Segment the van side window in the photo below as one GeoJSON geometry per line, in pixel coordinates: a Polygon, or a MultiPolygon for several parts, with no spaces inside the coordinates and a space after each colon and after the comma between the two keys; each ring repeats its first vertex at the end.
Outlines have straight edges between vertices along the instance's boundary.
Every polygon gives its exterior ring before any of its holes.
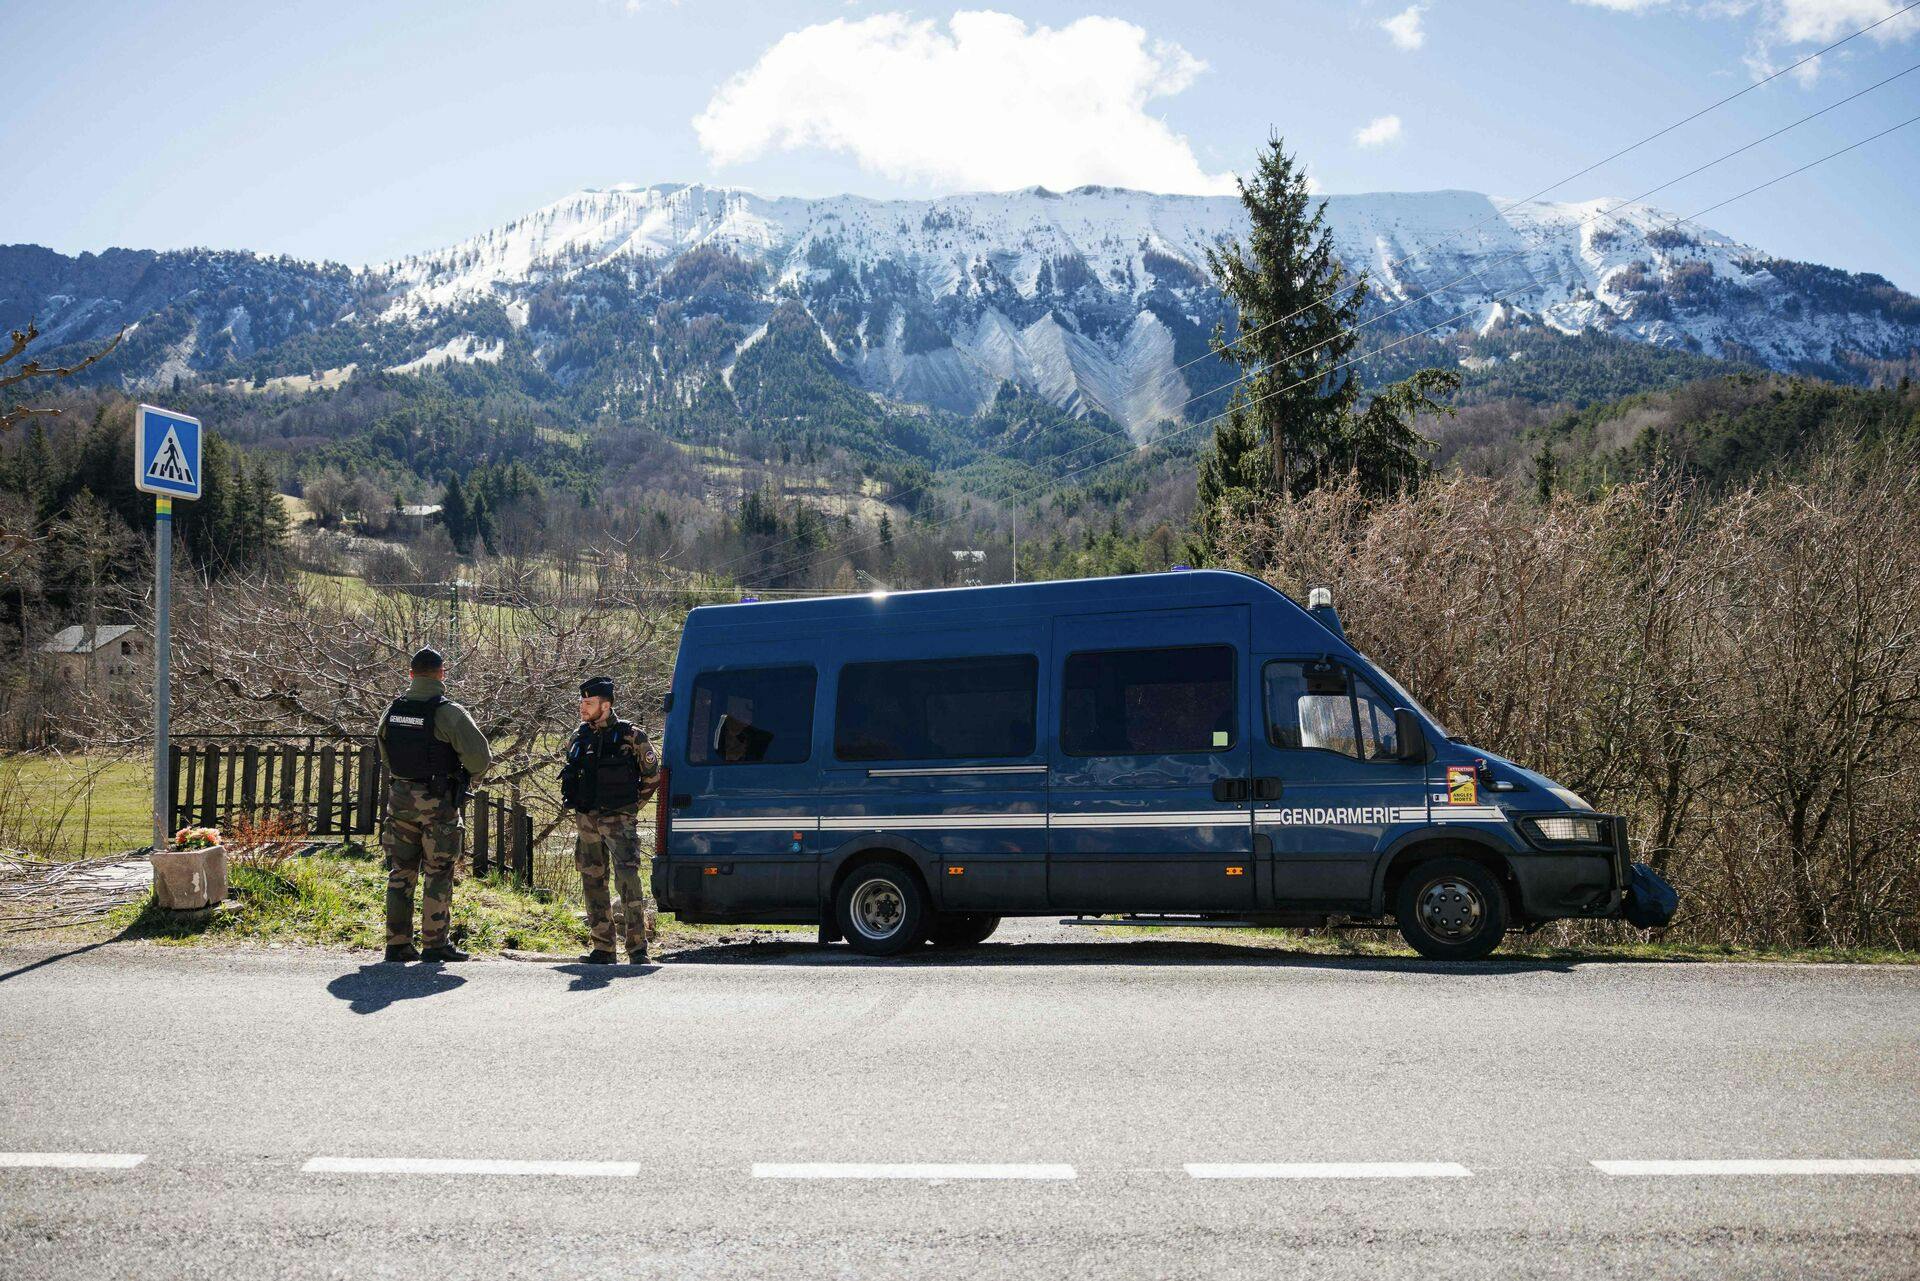
{"type": "Polygon", "coordinates": [[[1235,693],[1235,650],[1229,646],[1193,647],[1083,652],[1070,655],[1065,663],[1060,737],[1062,750],[1069,755],[1086,756],[1208,752],[1230,749],[1236,740],[1235,693]]]}
{"type": "Polygon", "coordinates": [[[694,681],[689,722],[688,762],[696,766],[747,763],[799,763],[810,756],[816,676],[810,667],[729,670],[703,673],[694,681]]]}
{"type": "Polygon", "coordinates": [[[1398,759],[1394,704],[1369,683],[1338,664],[1280,661],[1266,664],[1264,674],[1269,740],[1276,747],[1328,750],[1360,760],[1398,759]]]}
{"type": "Polygon", "coordinates": [[[1029,756],[1034,752],[1038,663],[1031,654],[993,657],[849,664],[841,671],[836,702],[835,755],[842,760],[946,760],[1029,756]]]}

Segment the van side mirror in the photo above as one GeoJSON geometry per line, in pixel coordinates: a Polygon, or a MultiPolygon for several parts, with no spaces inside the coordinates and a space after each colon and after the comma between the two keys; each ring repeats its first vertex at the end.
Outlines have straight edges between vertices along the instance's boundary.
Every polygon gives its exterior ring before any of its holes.
{"type": "Polygon", "coordinates": [[[1395,735],[1398,748],[1397,759],[1403,763],[1426,763],[1431,754],[1424,728],[1418,717],[1409,708],[1397,708],[1395,712],[1395,735]]]}

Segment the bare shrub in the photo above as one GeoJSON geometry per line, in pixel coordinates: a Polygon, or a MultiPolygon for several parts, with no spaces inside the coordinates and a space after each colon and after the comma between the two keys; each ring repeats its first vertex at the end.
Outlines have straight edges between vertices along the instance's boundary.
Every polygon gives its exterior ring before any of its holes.
{"type": "Polygon", "coordinates": [[[305,831],[294,819],[282,814],[242,815],[231,820],[222,836],[231,863],[269,872],[278,872],[288,860],[294,857],[305,839],[305,831]]]}
{"type": "Polygon", "coordinates": [[[1804,480],[1712,498],[1656,481],[1618,487],[1593,503],[1532,504],[1501,483],[1457,477],[1435,481],[1416,494],[1369,504],[1349,489],[1330,489],[1248,513],[1227,532],[1232,560],[1301,599],[1312,585],[1333,585],[1351,638],[1424,700],[1456,736],[1547,773],[1601,807],[1629,815],[1638,855],[1671,874],[1686,890],[1680,934],[1727,944],[1920,947],[1920,812],[1913,803],[1920,737],[1920,476],[1911,458],[1832,459],[1804,480]]]}

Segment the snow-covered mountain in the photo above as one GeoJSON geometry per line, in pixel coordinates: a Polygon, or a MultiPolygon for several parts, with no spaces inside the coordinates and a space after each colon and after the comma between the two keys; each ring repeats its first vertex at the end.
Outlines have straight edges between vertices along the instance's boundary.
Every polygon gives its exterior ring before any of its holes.
{"type": "MultiPolygon", "coordinates": [[[[188,369],[229,374],[234,359],[268,360],[281,341],[291,372],[317,372],[345,348],[405,371],[457,360],[509,361],[516,349],[561,387],[590,389],[607,406],[722,384],[783,302],[805,308],[845,378],[888,398],[971,414],[1010,381],[1074,411],[1103,410],[1140,436],[1165,419],[1181,419],[1218,364],[1204,357],[1207,334],[1229,314],[1207,273],[1206,251],[1245,226],[1238,201],[1093,187],[905,200],[768,198],[738,189],[679,184],[584,190],[459,244],[344,279],[339,269],[316,269],[293,306],[283,296],[225,293],[218,309],[203,286],[189,318],[175,317],[165,366],[120,368],[127,383],[188,369]],[[701,320],[694,356],[675,356],[671,337],[701,320]]],[[[1467,191],[1329,196],[1327,213],[1341,256],[1372,278],[1375,345],[1418,333],[1479,335],[1535,325],[1566,333],[1599,332],[1782,368],[1858,379],[1872,360],[1904,361],[1920,351],[1920,302],[1877,277],[1778,260],[1702,225],[1613,200],[1516,204],[1467,191]]],[[[155,301],[138,281],[99,284],[100,271],[59,270],[58,254],[0,249],[0,319],[53,315],[66,338],[87,339],[155,301]]]]}
{"type": "MultiPolygon", "coordinates": [[[[722,251],[764,268],[768,293],[791,292],[806,302],[839,355],[871,391],[965,412],[983,405],[1003,379],[1034,389],[1060,405],[1102,409],[1137,433],[1180,412],[1194,392],[1183,369],[1224,309],[1208,278],[1206,250],[1245,227],[1236,198],[1159,195],[1102,187],[904,200],[764,198],[744,191],[688,184],[585,190],[451,248],[388,266],[397,291],[388,316],[411,317],[478,298],[500,299],[523,321],[525,291],[633,258],[668,264],[696,250],[722,251]]],[[[1466,191],[1329,196],[1327,214],[1342,258],[1374,280],[1376,328],[1384,336],[1540,324],[1565,333],[1596,331],[1789,369],[1844,370],[1855,357],[1903,358],[1920,345],[1920,305],[1883,280],[1777,262],[1758,249],[1648,206],[1603,199],[1579,203],[1513,202],[1466,191]]]]}

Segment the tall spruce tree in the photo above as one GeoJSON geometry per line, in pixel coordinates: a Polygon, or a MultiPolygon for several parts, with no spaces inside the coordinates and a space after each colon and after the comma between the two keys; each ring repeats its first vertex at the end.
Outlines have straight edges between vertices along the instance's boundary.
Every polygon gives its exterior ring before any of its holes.
{"type": "Polygon", "coordinates": [[[1237,183],[1250,225],[1246,240],[1230,239],[1207,256],[1217,283],[1238,313],[1231,335],[1223,325],[1213,334],[1213,350],[1239,370],[1237,386],[1199,471],[1194,555],[1205,560],[1217,552],[1222,526],[1236,512],[1274,495],[1299,496],[1339,477],[1353,476],[1367,494],[1393,493],[1416,483],[1425,470],[1425,443],[1412,426],[1419,412],[1451,412],[1437,398],[1459,387],[1454,372],[1430,368],[1365,398],[1355,353],[1362,336],[1355,331],[1371,293],[1366,277],[1349,272],[1335,250],[1323,202],[1312,197],[1306,175],[1275,135],[1263,151],[1251,176],[1237,183]]]}
{"type": "Polygon", "coordinates": [[[456,550],[464,555],[471,549],[474,532],[471,513],[465,487],[457,473],[450,473],[442,498],[442,521],[456,550]]]}
{"type": "MultiPolygon", "coordinates": [[[[1264,493],[1298,493],[1320,484],[1360,388],[1352,368],[1342,368],[1359,339],[1353,332],[1369,293],[1365,277],[1352,278],[1335,251],[1323,203],[1311,197],[1307,178],[1277,136],[1270,138],[1251,176],[1237,181],[1250,226],[1246,240],[1230,239],[1207,255],[1216,282],[1238,312],[1233,334],[1219,326],[1213,337],[1213,350],[1238,368],[1240,379],[1215,442],[1243,451],[1250,437],[1264,453],[1264,493]]],[[[1238,459],[1227,466],[1228,472],[1246,476],[1251,469],[1238,459]]]]}

